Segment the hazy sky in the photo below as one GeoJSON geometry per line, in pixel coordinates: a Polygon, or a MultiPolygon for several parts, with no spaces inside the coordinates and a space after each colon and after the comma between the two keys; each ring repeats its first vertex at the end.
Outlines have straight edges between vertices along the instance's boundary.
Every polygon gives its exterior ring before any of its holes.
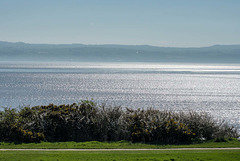
{"type": "Polygon", "coordinates": [[[208,46],[216,44],[240,44],[240,0],[0,0],[0,40],[3,41],[37,43],[72,43],[95,44],[144,44],[162,46],[191,47],[194,46],[208,46]]]}

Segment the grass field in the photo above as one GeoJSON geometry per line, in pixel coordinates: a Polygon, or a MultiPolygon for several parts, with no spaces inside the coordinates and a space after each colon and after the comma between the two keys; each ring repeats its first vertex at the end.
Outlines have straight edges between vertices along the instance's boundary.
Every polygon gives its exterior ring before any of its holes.
{"type": "Polygon", "coordinates": [[[61,161],[107,161],[141,161],[145,160],[154,161],[211,161],[240,161],[240,150],[196,150],[168,151],[149,151],[95,151],[91,152],[87,151],[83,152],[60,152],[55,151],[51,152],[41,151],[4,151],[0,152],[0,160],[3,161],[61,161]]]}
{"type": "Polygon", "coordinates": [[[13,149],[17,148],[22,149],[20,148],[33,149],[43,149],[41,148],[48,149],[66,149],[70,148],[77,149],[149,149],[170,148],[219,148],[236,147],[240,147],[240,143],[237,139],[233,139],[225,142],[217,142],[211,141],[199,144],[179,145],[169,145],[149,144],[133,143],[125,141],[111,142],[100,142],[96,141],[82,142],[57,142],[49,143],[51,142],[31,143],[23,143],[19,144],[11,143],[7,143],[1,142],[0,145],[0,149],[13,149]]]}
{"type": "MultiPolygon", "coordinates": [[[[94,161],[98,160],[107,161],[125,161],[123,160],[132,161],[150,160],[153,161],[210,161],[208,160],[217,161],[240,161],[240,150],[172,150],[156,151],[152,150],[144,151],[122,151],[82,151],[78,152],[70,151],[0,151],[0,161],[66,161],[70,161],[75,160],[82,161],[94,161]]],[[[18,144],[10,143],[0,143],[0,149],[14,148],[33,149],[39,148],[46,149],[67,149],[71,148],[78,149],[124,149],[122,148],[131,149],[141,149],[146,148],[150,149],[167,148],[198,148],[202,147],[209,148],[215,148],[240,147],[240,143],[237,139],[233,139],[225,142],[216,142],[212,141],[204,143],[199,144],[181,145],[159,145],[149,144],[133,143],[125,141],[113,142],[99,142],[95,141],[85,142],[58,142],[52,143],[48,142],[34,143],[25,144],[27,143],[18,144]]]]}

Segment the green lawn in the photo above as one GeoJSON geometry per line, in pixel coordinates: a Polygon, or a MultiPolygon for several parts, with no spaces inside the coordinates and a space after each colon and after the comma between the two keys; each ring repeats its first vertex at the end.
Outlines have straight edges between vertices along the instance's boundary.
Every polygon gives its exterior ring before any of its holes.
{"type": "Polygon", "coordinates": [[[199,151],[193,150],[183,150],[181,151],[110,151],[78,152],[59,152],[55,151],[51,152],[41,151],[4,151],[0,152],[0,160],[3,161],[61,161],[102,161],[125,161],[123,160],[130,161],[141,161],[145,160],[152,161],[211,161],[240,161],[240,150],[197,150],[199,151]]]}
{"type": "Polygon", "coordinates": [[[24,143],[19,144],[9,143],[0,143],[0,149],[15,148],[21,148],[32,149],[43,148],[48,149],[46,148],[52,149],[56,149],[54,148],[61,149],[73,148],[78,149],[120,149],[141,149],[146,148],[151,149],[151,148],[155,149],[162,148],[198,148],[203,147],[213,148],[234,147],[240,147],[240,142],[236,139],[232,139],[234,140],[229,140],[225,142],[217,142],[211,141],[199,144],[179,145],[169,145],[149,144],[133,143],[125,141],[111,142],[100,142],[96,141],[82,142],[59,142],[49,143],[51,142],[31,143],[28,144],[24,143]]]}
{"type": "MultiPolygon", "coordinates": [[[[83,151],[79,152],[69,151],[63,152],[65,151],[0,151],[0,161],[53,161],[59,161],[86,160],[90,161],[101,160],[103,161],[108,160],[114,161],[121,160],[126,160],[131,161],[136,160],[169,161],[207,161],[211,160],[222,161],[240,161],[240,150],[179,150],[155,151],[151,150],[147,151],[126,151],[83,151]]],[[[37,143],[22,144],[6,143],[0,143],[0,149],[9,148],[50,148],[64,149],[68,148],[95,149],[99,149],[124,148],[128,149],[155,148],[186,148],[211,147],[215,148],[220,147],[240,147],[240,142],[235,139],[225,142],[216,142],[212,141],[200,144],[180,145],[157,145],[149,144],[133,143],[125,141],[113,142],[99,142],[95,141],[85,142],[59,142],[51,143],[47,142],[37,143]]]]}

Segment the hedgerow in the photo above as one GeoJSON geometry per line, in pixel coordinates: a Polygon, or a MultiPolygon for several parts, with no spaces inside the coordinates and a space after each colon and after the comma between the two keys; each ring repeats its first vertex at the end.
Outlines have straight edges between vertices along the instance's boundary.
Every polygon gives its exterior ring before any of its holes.
{"type": "Polygon", "coordinates": [[[113,107],[104,105],[97,105],[91,101],[86,100],[78,103],[59,105],[50,104],[47,106],[24,107],[19,110],[7,108],[0,112],[0,141],[19,142],[33,142],[48,141],[52,142],[61,141],[114,141],[125,140],[135,142],[154,142],[171,144],[175,144],[197,142],[204,140],[224,140],[227,138],[238,137],[238,134],[235,128],[224,122],[218,122],[212,118],[209,114],[205,113],[190,112],[184,113],[185,112],[162,111],[153,108],[145,109],[140,109],[122,108],[118,106],[113,107]]]}

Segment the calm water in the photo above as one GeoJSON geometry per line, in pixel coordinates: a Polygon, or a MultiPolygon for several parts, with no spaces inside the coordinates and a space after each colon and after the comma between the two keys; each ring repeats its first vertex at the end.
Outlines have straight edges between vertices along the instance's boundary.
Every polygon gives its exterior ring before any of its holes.
{"type": "Polygon", "coordinates": [[[124,107],[144,108],[148,107],[152,107],[164,110],[189,111],[187,110],[201,111],[205,111],[210,113],[217,118],[226,119],[232,123],[240,126],[240,65],[186,65],[180,64],[176,65],[166,64],[114,64],[62,63],[20,63],[0,62],[0,105],[14,108],[19,106],[28,105],[32,106],[37,105],[46,105],[50,103],[63,104],[78,102],[83,99],[92,99],[98,103],[106,103],[112,105],[120,105],[124,107]]]}

